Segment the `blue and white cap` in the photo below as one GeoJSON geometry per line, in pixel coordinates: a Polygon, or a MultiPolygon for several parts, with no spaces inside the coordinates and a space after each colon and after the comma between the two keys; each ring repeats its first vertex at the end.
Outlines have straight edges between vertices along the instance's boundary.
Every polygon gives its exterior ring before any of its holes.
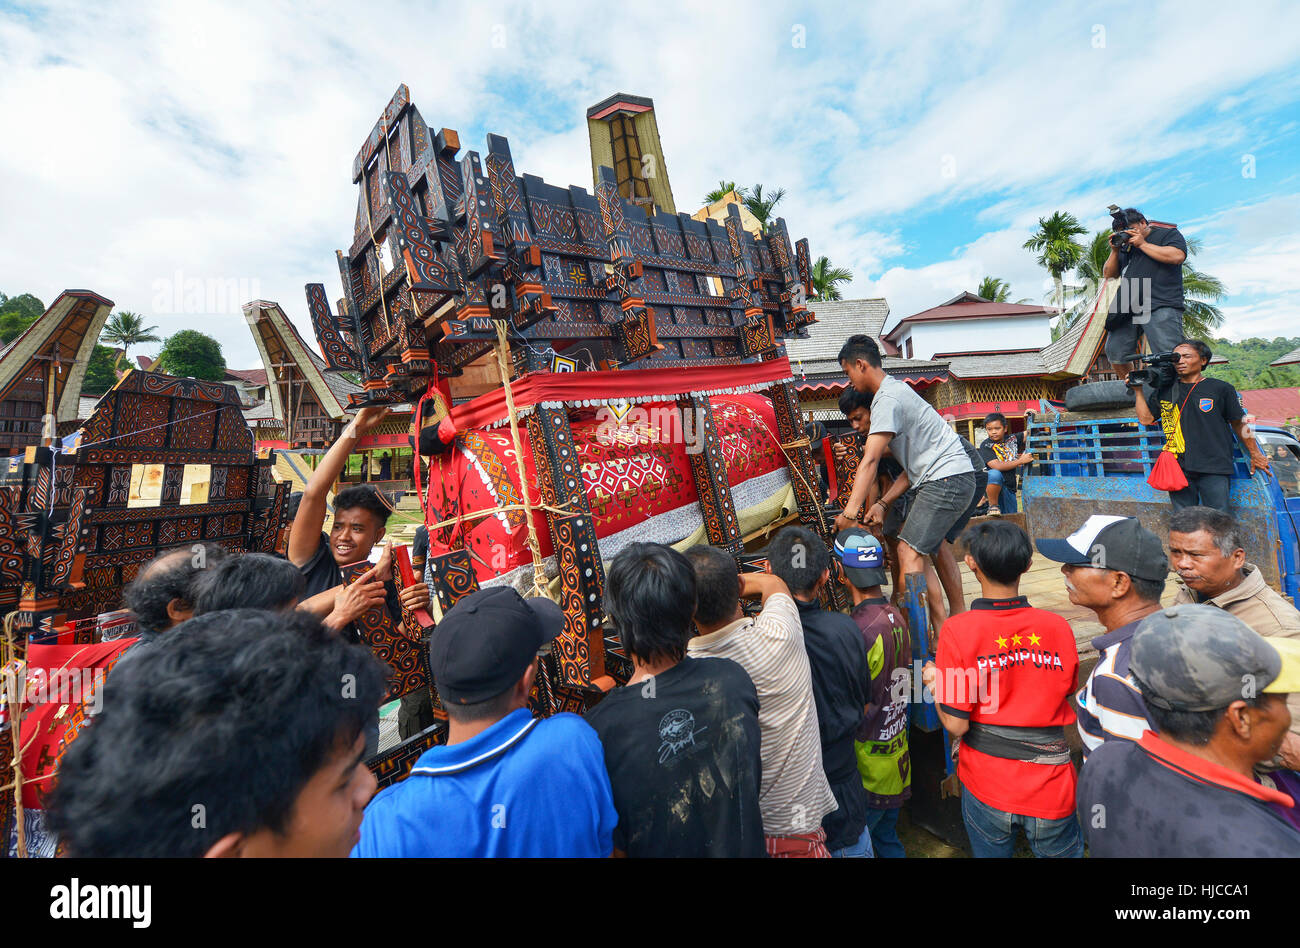
{"type": "Polygon", "coordinates": [[[862,589],[887,583],[885,552],[879,540],[869,532],[860,528],[849,528],[840,532],[835,539],[835,554],[852,584],[862,589]]]}

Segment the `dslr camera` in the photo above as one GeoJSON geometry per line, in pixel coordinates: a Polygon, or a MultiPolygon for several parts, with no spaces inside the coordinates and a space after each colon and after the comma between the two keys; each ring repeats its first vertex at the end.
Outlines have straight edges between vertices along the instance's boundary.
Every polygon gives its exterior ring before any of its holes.
{"type": "Polygon", "coordinates": [[[1130,235],[1125,232],[1140,222],[1140,218],[1131,218],[1128,212],[1115,205],[1111,205],[1107,208],[1112,217],[1112,233],[1109,238],[1109,242],[1112,247],[1121,252],[1127,252],[1131,251],[1130,235]]]}
{"type": "Polygon", "coordinates": [[[1143,356],[1136,355],[1129,357],[1128,362],[1138,361],[1144,367],[1130,372],[1126,379],[1126,385],[1130,388],[1136,388],[1146,383],[1157,391],[1170,387],[1176,378],[1175,366],[1178,358],[1171,351],[1143,356]]]}

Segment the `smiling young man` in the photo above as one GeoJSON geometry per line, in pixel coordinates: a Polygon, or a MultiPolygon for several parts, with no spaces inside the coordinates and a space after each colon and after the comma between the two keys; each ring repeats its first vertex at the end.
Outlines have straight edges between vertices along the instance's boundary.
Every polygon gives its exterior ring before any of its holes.
{"type": "Polygon", "coordinates": [[[307,614],[234,609],[195,617],[115,669],[104,683],[104,706],[91,726],[67,749],[47,813],[49,824],[75,858],[239,856],[346,857],[358,839],[363,810],[377,783],[363,762],[365,735],[375,721],[387,671],[363,648],[347,644],[307,614]]]}
{"type": "Polygon", "coordinates": [[[1260,470],[1270,473],[1269,463],[1245,422],[1245,413],[1238,394],[1231,383],[1202,375],[1212,356],[1210,348],[1201,340],[1185,340],[1174,348],[1176,380],[1149,397],[1142,386],[1135,387],[1136,415],[1144,425],[1161,424],[1166,435],[1167,449],[1177,455],[1189,486],[1168,495],[1175,509],[1198,505],[1228,510],[1230,479],[1234,471],[1232,453],[1234,432],[1249,456],[1252,475],[1260,470]],[[1158,419],[1149,406],[1150,397],[1157,399],[1158,419]]]}
{"type": "Polygon", "coordinates": [[[377,604],[385,601],[391,615],[400,623],[403,605],[411,609],[427,607],[430,600],[429,590],[422,581],[398,591],[392,580],[391,561],[386,552],[377,565],[350,586],[344,586],[340,567],[367,560],[375,544],[384,537],[390,509],[375,489],[365,485],[348,488],[335,495],[333,524],[328,535],[321,532],[327,512],[326,498],[359,440],[387,416],[390,410],[379,405],[362,408],[327,452],[305,486],[289,538],[288,559],[304,573],[306,584],[301,607],[324,619],[330,627],[343,628],[377,604]]]}

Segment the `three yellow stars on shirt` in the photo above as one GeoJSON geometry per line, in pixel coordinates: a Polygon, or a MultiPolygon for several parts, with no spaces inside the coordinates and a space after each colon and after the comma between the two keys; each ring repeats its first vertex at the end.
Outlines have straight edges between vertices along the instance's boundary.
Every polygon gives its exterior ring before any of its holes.
{"type": "MultiPolygon", "coordinates": [[[[1008,639],[1000,635],[995,641],[999,649],[1006,649],[1008,645],[1008,639]]],[[[1010,644],[1017,646],[1025,639],[1018,634],[1014,634],[1010,639],[1010,644]]],[[[1031,633],[1028,637],[1029,644],[1036,645],[1041,641],[1041,637],[1035,634],[1031,633]]]]}

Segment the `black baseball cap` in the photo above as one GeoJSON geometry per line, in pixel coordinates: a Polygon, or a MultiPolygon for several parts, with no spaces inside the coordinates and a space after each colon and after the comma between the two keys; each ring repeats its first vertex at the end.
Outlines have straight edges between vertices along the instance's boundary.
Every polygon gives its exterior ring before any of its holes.
{"type": "Polygon", "coordinates": [[[1224,709],[1235,701],[1260,693],[1288,694],[1300,691],[1300,640],[1261,636],[1238,618],[1216,606],[1187,603],[1154,612],[1141,621],[1131,641],[1130,674],[1146,685],[1148,703],[1169,710],[1197,712],[1224,709]]]}
{"type": "Polygon", "coordinates": [[[552,641],[564,628],[564,615],[559,605],[544,597],[523,598],[512,587],[500,586],[480,590],[463,597],[447,612],[434,630],[429,649],[430,668],[441,697],[459,704],[472,704],[488,700],[507,691],[519,678],[541,649],[552,641]]]}
{"type": "Polygon", "coordinates": [[[1066,539],[1042,539],[1035,541],[1038,551],[1050,559],[1061,563],[1115,570],[1143,580],[1163,581],[1169,573],[1168,559],[1160,539],[1153,533],[1145,529],[1137,518],[1102,515],[1093,515],[1077,530],[1066,539]]]}

